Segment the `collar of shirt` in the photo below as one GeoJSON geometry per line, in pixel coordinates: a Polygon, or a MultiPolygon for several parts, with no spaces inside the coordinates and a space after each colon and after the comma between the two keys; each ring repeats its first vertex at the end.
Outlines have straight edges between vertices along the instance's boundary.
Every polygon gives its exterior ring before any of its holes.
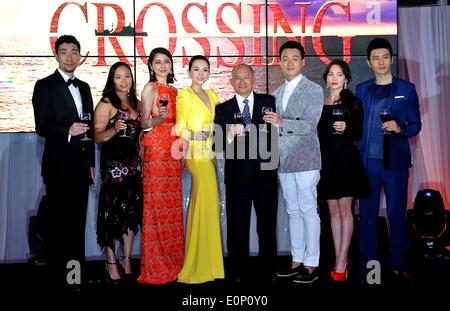
{"type": "MultiPolygon", "coordinates": [[[[83,112],[82,101],[81,95],[79,90],[80,89],[76,88],[72,83],[68,88],[74,100],[78,114],[79,115],[83,112]]],[[[57,69],[67,84],[68,79],[70,79],[70,77],[64,72],[58,68],[59,69],[57,69]]]]}
{"type": "Polygon", "coordinates": [[[286,110],[287,104],[292,93],[295,88],[301,80],[302,78],[302,74],[301,74],[290,81],[285,81],[284,89],[283,94],[282,102],[283,110],[286,110]]]}
{"type": "MultiPolygon", "coordinates": [[[[249,107],[250,115],[253,119],[253,114],[254,98],[254,94],[252,91],[248,97],[247,98],[249,107]]],[[[236,100],[237,100],[240,111],[243,112],[245,104],[243,102],[245,98],[241,96],[238,94],[236,94],[236,100]]]]}
{"type": "Polygon", "coordinates": [[[300,74],[300,75],[296,77],[290,81],[285,80],[285,91],[292,92],[292,91],[298,84],[301,80],[302,78],[302,74],[300,74]]]}
{"type": "MultiPolygon", "coordinates": [[[[71,79],[66,73],[59,68],[57,69],[62,76],[65,82],[66,82],[70,79],[71,79]]],[[[72,78],[75,79],[75,76],[72,78]]]]}

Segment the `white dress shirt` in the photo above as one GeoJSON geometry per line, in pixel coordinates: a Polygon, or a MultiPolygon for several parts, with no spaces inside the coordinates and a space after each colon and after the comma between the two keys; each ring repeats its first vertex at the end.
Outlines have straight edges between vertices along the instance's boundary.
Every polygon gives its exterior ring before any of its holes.
{"type": "Polygon", "coordinates": [[[300,74],[300,75],[290,81],[285,80],[284,93],[283,91],[282,103],[283,111],[285,111],[290,97],[293,91],[300,81],[302,77],[302,74],[300,74]]]}
{"type": "MultiPolygon", "coordinates": [[[[253,117],[254,97],[254,93],[252,91],[248,97],[247,97],[250,115],[252,119],[253,117]]],[[[245,104],[243,102],[246,98],[243,97],[238,94],[235,94],[236,99],[241,113],[243,113],[245,104]]],[[[227,135],[227,141],[229,145],[232,141],[233,141],[234,137],[230,139],[227,135]]]]}
{"type": "MultiPolygon", "coordinates": [[[[253,113],[254,99],[254,95],[252,91],[248,97],[247,97],[249,109],[250,115],[252,119],[253,117],[253,113]]],[[[241,96],[238,94],[236,94],[236,99],[238,103],[239,108],[242,114],[244,112],[244,108],[245,104],[243,102],[245,98],[241,96]]]]}
{"type": "MultiPolygon", "coordinates": [[[[83,111],[82,100],[81,95],[79,89],[72,84],[68,87],[76,106],[78,117],[83,111]]],[[[67,74],[58,68],[59,73],[61,74],[65,82],[67,82],[70,78],[67,74]]],[[[68,135],[68,142],[70,142],[71,136],[72,135],[68,135]]]]}

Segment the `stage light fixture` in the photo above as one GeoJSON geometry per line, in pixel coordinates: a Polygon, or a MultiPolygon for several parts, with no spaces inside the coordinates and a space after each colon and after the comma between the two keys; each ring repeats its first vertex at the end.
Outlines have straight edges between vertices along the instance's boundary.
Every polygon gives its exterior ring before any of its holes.
{"type": "Polygon", "coordinates": [[[416,233],[423,238],[439,238],[446,231],[447,227],[445,208],[442,197],[439,191],[431,189],[424,189],[419,191],[418,190],[414,203],[414,228],[416,233]]]}
{"type": "Polygon", "coordinates": [[[413,227],[416,238],[416,240],[421,246],[425,259],[439,259],[445,257],[444,255],[447,254],[446,248],[445,237],[447,230],[447,222],[445,208],[442,197],[439,191],[431,189],[424,189],[419,191],[418,192],[414,201],[413,214],[413,227]]]}

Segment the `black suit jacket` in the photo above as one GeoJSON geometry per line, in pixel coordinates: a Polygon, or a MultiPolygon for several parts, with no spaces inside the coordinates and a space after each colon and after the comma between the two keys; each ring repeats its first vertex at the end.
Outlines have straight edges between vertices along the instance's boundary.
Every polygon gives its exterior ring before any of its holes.
{"type": "Polygon", "coordinates": [[[223,135],[221,143],[223,148],[215,148],[216,152],[224,151],[225,160],[225,184],[230,185],[250,185],[262,178],[276,178],[278,163],[278,147],[276,130],[273,130],[271,125],[267,124],[268,134],[255,129],[264,123],[262,116],[262,106],[270,106],[275,113],[275,99],[272,95],[254,93],[254,101],[252,117],[252,124],[256,127],[251,127],[250,132],[244,136],[236,136],[232,142],[228,144],[227,137],[228,127],[235,123],[234,117],[234,113],[241,112],[235,97],[215,107],[215,123],[221,127],[223,135]],[[245,145],[245,157],[240,159],[237,153],[239,143],[245,145]],[[268,168],[261,169],[265,164],[272,163],[268,168]],[[229,148],[235,148],[232,157],[229,148]],[[257,156],[251,156],[252,154],[257,156]]]}
{"type": "MultiPolygon", "coordinates": [[[[95,159],[94,140],[84,142],[80,140],[84,135],[73,136],[68,142],[69,128],[75,122],[81,122],[72,96],[61,74],[56,70],[53,74],[36,82],[32,100],[34,110],[36,130],[37,134],[45,138],[45,145],[42,163],[42,175],[46,184],[50,182],[60,182],[65,180],[69,180],[75,182],[90,183],[90,172],[89,167],[94,167],[95,159]]],[[[90,86],[86,83],[80,80],[79,89],[82,100],[83,112],[89,112],[93,118],[93,103],[90,86]]],[[[91,130],[88,133],[92,139],[92,122],[90,126],[91,130]]]]}

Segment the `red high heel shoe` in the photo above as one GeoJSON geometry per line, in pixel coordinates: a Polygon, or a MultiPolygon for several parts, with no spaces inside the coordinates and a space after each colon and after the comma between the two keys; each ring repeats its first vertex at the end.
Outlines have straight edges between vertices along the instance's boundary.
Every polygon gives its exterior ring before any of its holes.
{"type": "Polygon", "coordinates": [[[330,277],[333,279],[335,272],[335,266],[330,272],[330,277]]]}
{"type": "Polygon", "coordinates": [[[343,271],[345,272],[334,272],[333,277],[332,276],[333,281],[338,282],[344,282],[347,278],[347,270],[343,271]]]}
{"type": "Polygon", "coordinates": [[[347,279],[348,275],[348,268],[349,264],[347,260],[344,271],[342,272],[332,271],[332,277],[333,281],[338,282],[343,282],[347,279]]]}

